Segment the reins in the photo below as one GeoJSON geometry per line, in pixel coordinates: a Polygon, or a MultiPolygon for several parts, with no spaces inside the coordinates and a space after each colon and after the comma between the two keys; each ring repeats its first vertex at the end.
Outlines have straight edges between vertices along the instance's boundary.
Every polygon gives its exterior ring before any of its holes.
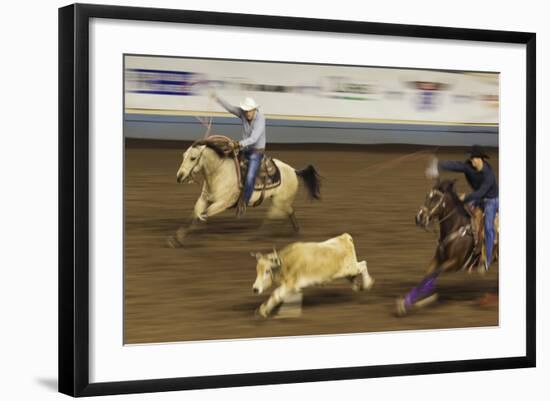
{"type": "MultiPolygon", "coordinates": [[[[441,248],[445,246],[455,239],[459,237],[463,237],[471,228],[470,224],[464,225],[466,226],[461,226],[456,230],[448,234],[442,239],[438,239],[438,243],[441,248]]],[[[433,206],[429,211],[424,205],[423,209],[427,212],[429,218],[432,219],[434,214],[441,205],[445,206],[444,202],[445,194],[439,190],[433,189],[430,194],[430,198],[435,194],[440,196],[440,198],[434,207],[433,206]]],[[[440,224],[447,220],[455,214],[456,214],[456,207],[446,215],[439,219],[439,224],[440,224]]]]}
{"type": "Polygon", "coordinates": [[[439,219],[439,222],[440,224],[445,221],[449,218],[456,213],[456,209],[453,209],[452,211],[441,219],[439,219]]]}

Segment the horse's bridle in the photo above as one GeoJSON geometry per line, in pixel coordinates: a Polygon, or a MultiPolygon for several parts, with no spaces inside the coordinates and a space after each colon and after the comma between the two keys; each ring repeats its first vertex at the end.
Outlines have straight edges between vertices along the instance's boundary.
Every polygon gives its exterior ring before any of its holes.
{"type": "Polygon", "coordinates": [[[198,156],[197,155],[196,161],[192,168],[191,168],[187,177],[191,179],[190,180],[186,179],[187,183],[191,183],[195,182],[195,171],[194,171],[200,161],[202,154],[204,151],[204,149],[202,149],[198,156]]]}
{"type": "MultiPolygon", "coordinates": [[[[188,182],[195,182],[195,170],[198,165],[203,154],[206,148],[206,145],[200,152],[198,156],[197,157],[196,161],[192,168],[190,170],[188,177],[191,177],[191,180],[188,182]]],[[[214,169],[214,173],[215,172],[220,168],[223,163],[223,159],[222,159],[218,166],[214,169]]]]}
{"type": "Polygon", "coordinates": [[[426,207],[426,205],[422,205],[421,210],[427,215],[429,219],[432,219],[434,214],[439,207],[443,205],[443,207],[445,206],[444,201],[445,194],[442,192],[436,189],[432,189],[429,195],[429,199],[432,199],[434,195],[439,195],[439,199],[435,206],[432,207],[431,210],[426,207]]]}

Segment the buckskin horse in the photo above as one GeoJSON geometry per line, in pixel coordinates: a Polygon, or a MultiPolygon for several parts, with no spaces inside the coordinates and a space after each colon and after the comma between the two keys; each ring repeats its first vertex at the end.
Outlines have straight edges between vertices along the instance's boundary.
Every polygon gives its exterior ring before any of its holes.
{"type": "MultiPolygon", "coordinates": [[[[231,151],[231,139],[220,135],[216,135],[193,143],[183,154],[183,159],[176,175],[177,183],[194,182],[199,178],[203,180],[201,193],[195,204],[189,224],[185,227],[181,227],[174,236],[168,238],[169,245],[173,247],[179,247],[183,245],[185,237],[198,224],[236,205],[241,192],[240,171],[235,153],[231,151]]],[[[255,189],[250,201],[250,205],[259,205],[264,199],[271,199],[271,204],[267,215],[267,219],[288,218],[296,232],[300,229],[294,212],[293,203],[299,187],[298,177],[302,179],[311,198],[320,200],[320,178],[313,166],[309,165],[302,170],[297,170],[282,161],[275,159],[271,159],[272,167],[276,172],[275,177],[271,177],[260,171],[266,167],[263,162],[259,173],[260,179],[257,177],[255,189]]]]}
{"type": "Polygon", "coordinates": [[[455,191],[455,180],[438,181],[427,195],[424,205],[420,209],[415,218],[416,224],[426,229],[437,218],[439,226],[439,237],[437,247],[423,280],[404,297],[397,300],[397,315],[402,316],[407,314],[413,309],[430,303],[438,298],[435,292],[436,280],[441,273],[458,271],[466,269],[470,270],[479,263],[480,254],[476,250],[473,230],[470,215],[455,191]]]}

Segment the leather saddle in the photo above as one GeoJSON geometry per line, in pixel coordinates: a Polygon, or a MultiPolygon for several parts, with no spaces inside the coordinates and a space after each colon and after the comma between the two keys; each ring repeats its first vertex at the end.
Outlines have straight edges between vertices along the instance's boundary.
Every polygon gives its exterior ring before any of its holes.
{"type": "MultiPolygon", "coordinates": [[[[264,155],[259,169],[256,176],[254,188],[256,190],[265,190],[274,188],[280,185],[281,181],[281,178],[279,169],[272,158],[266,155],[264,155]]],[[[240,187],[244,187],[244,178],[246,177],[248,166],[248,160],[241,155],[239,155],[240,181],[240,187]]]]}
{"type": "Polygon", "coordinates": [[[471,208],[466,206],[465,210],[466,209],[470,216],[470,224],[472,228],[472,232],[476,243],[481,243],[484,239],[483,209],[476,207],[471,208]]]}

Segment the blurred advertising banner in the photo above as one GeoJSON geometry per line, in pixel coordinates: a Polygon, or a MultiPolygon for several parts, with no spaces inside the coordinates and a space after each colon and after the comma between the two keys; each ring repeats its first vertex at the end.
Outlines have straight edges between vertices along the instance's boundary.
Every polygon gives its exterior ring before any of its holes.
{"type": "Polygon", "coordinates": [[[315,121],[386,122],[430,124],[448,124],[499,125],[499,73],[460,72],[390,68],[224,60],[163,57],[125,56],[125,113],[176,115],[224,115],[225,111],[209,97],[209,93],[214,92],[236,106],[244,97],[253,97],[260,105],[263,112],[270,118],[305,120],[315,121]]]}

